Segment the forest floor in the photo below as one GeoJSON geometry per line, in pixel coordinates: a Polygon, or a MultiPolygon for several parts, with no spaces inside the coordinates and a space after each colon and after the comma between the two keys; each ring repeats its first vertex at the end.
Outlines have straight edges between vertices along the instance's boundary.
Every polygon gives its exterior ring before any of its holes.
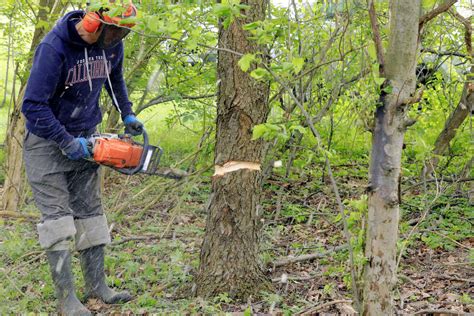
{"type": "MultiPolygon", "coordinates": [[[[264,268],[274,285],[273,293],[263,293],[260,298],[243,303],[235,302],[225,294],[208,301],[192,297],[193,276],[198,266],[199,254],[205,223],[205,205],[210,189],[209,177],[206,173],[197,180],[177,182],[158,178],[126,177],[115,174],[107,181],[104,196],[104,202],[114,242],[109,246],[106,264],[109,283],[119,288],[126,288],[136,297],[133,301],[121,306],[106,305],[96,300],[89,300],[86,305],[95,313],[145,314],[160,312],[170,312],[182,314],[248,313],[263,314],[331,313],[336,314],[352,314],[355,308],[351,298],[348,253],[342,231],[342,223],[333,203],[332,193],[318,182],[306,179],[284,180],[276,176],[266,181],[264,205],[265,212],[262,230],[262,258],[264,268]],[[320,254],[317,259],[284,264],[279,261],[310,254],[320,254]]],[[[462,313],[474,313],[473,285],[474,269],[472,226],[472,212],[463,196],[440,196],[424,217],[422,206],[415,207],[417,192],[410,191],[405,194],[410,205],[402,204],[401,238],[408,236],[418,220],[423,219],[411,235],[399,267],[399,278],[395,304],[400,314],[411,314],[425,310],[445,310],[462,313]],[[455,213],[461,222],[453,221],[449,213],[455,213]]],[[[10,220],[0,218],[0,262],[5,263],[0,269],[0,314],[54,311],[54,295],[44,253],[39,249],[36,239],[35,219],[10,220]]],[[[351,210],[349,220],[352,234],[357,234],[363,224],[363,215],[358,213],[357,201],[363,201],[363,179],[342,176],[337,179],[346,203],[351,210]]],[[[75,273],[78,278],[78,292],[82,294],[83,286],[77,257],[73,261],[75,273]]],[[[34,212],[34,207],[30,197],[25,212],[34,212]]],[[[361,251],[356,243],[353,251],[361,251]]],[[[361,263],[356,261],[359,273],[361,263]]]]}

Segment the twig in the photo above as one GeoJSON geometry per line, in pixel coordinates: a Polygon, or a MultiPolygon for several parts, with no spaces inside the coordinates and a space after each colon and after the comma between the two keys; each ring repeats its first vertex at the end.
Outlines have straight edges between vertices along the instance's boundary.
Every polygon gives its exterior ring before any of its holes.
{"type": "Polygon", "coordinates": [[[452,5],[453,5],[458,1],[456,0],[448,0],[438,6],[434,9],[432,11],[428,12],[421,17],[420,16],[419,23],[419,31],[421,32],[422,29],[425,24],[440,14],[450,9],[452,5]]]}
{"type": "Polygon", "coordinates": [[[373,37],[373,42],[374,40],[376,50],[377,60],[379,64],[379,73],[381,77],[384,77],[384,64],[385,66],[383,51],[383,47],[380,33],[379,26],[376,15],[374,0],[371,0],[369,4],[369,16],[371,24],[373,37]]]}
{"type": "Polygon", "coordinates": [[[194,96],[182,95],[177,97],[175,96],[159,96],[149,101],[149,102],[138,107],[136,111],[136,114],[138,114],[144,110],[154,105],[155,105],[168,102],[175,100],[196,100],[208,98],[212,98],[217,96],[217,94],[209,94],[205,95],[194,96]]]}
{"type": "Polygon", "coordinates": [[[472,40],[472,29],[473,29],[471,21],[465,18],[456,11],[455,9],[451,8],[450,12],[454,17],[455,18],[464,25],[465,29],[464,40],[465,40],[466,48],[468,54],[472,59],[473,55],[472,40]]]}
{"type": "Polygon", "coordinates": [[[452,266],[460,266],[467,265],[469,266],[474,265],[474,261],[470,261],[466,262],[453,262],[455,263],[444,262],[440,263],[443,265],[452,266]]]}
{"type": "Polygon", "coordinates": [[[421,52],[424,52],[434,54],[440,56],[455,56],[465,58],[467,57],[466,54],[461,53],[456,51],[437,51],[433,49],[429,48],[423,48],[422,47],[421,52]]]}
{"type": "Polygon", "coordinates": [[[440,196],[441,194],[439,187],[438,182],[436,182],[437,186],[436,195],[432,201],[427,205],[421,217],[416,224],[411,230],[408,235],[405,239],[401,244],[401,248],[398,257],[396,265],[396,270],[398,270],[406,245],[406,244],[413,234],[414,234],[418,227],[424,220],[435,203],[440,196]]]}
{"type": "Polygon", "coordinates": [[[347,243],[343,245],[337,246],[330,250],[325,251],[321,252],[303,255],[295,257],[291,257],[284,259],[279,260],[272,262],[271,262],[267,265],[274,268],[279,267],[298,262],[313,260],[319,258],[323,258],[332,253],[335,252],[346,249],[348,248],[347,243]]]}
{"type": "Polygon", "coordinates": [[[281,281],[286,277],[281,276],[277,278],[272,278],[272,282],[277,283],[281,282],[281,283],[287,283],[287,281],[305,281],[313,279],[320,276],[321,275],[313,275],[311,276],[287,276],[285,282],[283,282],[281,281]]]}
{"type": "Polygon", "coordinates": [[[437,235],[447,239],[461,247],[470,251],[473,249],[457,241],[450,237],[438,232],[435,230],[429,230],[425,229],[421,231],[433,233],[437,235]]]}
{"type": "Polygon", "coordinates": [[[40,255],[44,253],[44,250],[39,250],[37,251],[32,251],[23,255],[16,260],[17,261],[22,261],[23,259],[32,255],[40,255]]]}
{"type": "Polygon", "coordinates": [[[152,240],[157,240],[165,238],[170,238],[173,236],[167,236],[135,236],[123,238],[122,240],[115,241],[110,244],[110,246],[115,246],[120,245],[126,243],[130,241],[140,241],[147,240],[145,241],[152,240]]]}
{"type": "Polygon", "coordinates": [[[474,283],[474,279],[468,279],[456,277],[451,276],[447,275],[435,274],[437,275],[432,275],[436,278],[440,279],[444,279],[454,281],[464,282],[469,283],[474,283]]]}
{"type": "Polygon", "coordinates": [[[7,269],[1,268],[0,269],[0,270],[4,275],[6,278],[11,284],[22,296],[26,297],[26,295],[16,284],[9,276],[10,271],[5,270],[7,269]]]}
{"type": "Polygon", "coordinates": [[[444,309],[425,309],[415,313],[414,315],[427,314],[440,314],[457,315],[463,315],[466,313],[462,312],[444,309]]]}
{"type": "MultiPolygon", "coordinates": [[[[426,183],[435,182],[440,181],[437,179],[429,179],[424,181],[416,183],[403,190],[402,193],[405,193],[415,187],[422,185],[426,183]]],[[[474,178],[455,179],[451,179],[447,178],[448,179],[442,179],[442,182],[452,182],[456,183],[463,182],[467,182],[474,181],[474,178]]]]}
{"type": "Polygon", "coordinates": [[[398,277],[403,280],[408,282],[415,286],[416,288],[421,289],[424,287],[418,284],[412,279],[406,275],[402,274],[399,274],[398,277]]]}
{"type": "Polygon", "coordinates": [[[330,302],[329,302],[314,306],[314,305],[305,309],[302,311],[295,314],[296,315],[312,315],[316,312],[326,307],[333,305],[344,303],[352,303],[352,300],[335,300],[330,302]]]}
{"type": "Polygon", "coordinates": [[[37,219],[40,217],[39,214],[31,213],[22,213],[13,211],[9,211],[3,210],[5,211],[0,211],[0,217],[12,218],[21,219],[37,219]]]}

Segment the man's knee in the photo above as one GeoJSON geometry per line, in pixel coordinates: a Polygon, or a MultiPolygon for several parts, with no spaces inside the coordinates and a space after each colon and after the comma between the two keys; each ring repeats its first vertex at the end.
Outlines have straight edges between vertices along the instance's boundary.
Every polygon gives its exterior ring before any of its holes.
{"type": "Polygon", "coordinates": [[[40,246],[45,249],[48,249],[55,246],[57,247],[59,246],[61,247],[65,244],[62,242],[75,237],[77,231],[75,225],[74,220],[72,216],[65,216],[57,219],[51,220],[46,220],[38,224],[37,227],[39,238],[40,246]]]}
{"type": "Polygon", "coordinates": [[[96,216],[83,219],[78,219],[74,220],[75,226],[77,230],[75,237],[76,250],[80,251],[94,246],[105,244],[109,244],[111,240],[107,222],[105,215],[100,215],[96,216]]]}

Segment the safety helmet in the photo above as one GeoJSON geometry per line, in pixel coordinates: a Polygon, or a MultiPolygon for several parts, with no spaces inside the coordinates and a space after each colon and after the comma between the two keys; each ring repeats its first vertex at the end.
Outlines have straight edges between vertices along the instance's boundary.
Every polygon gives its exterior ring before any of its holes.
{"type": "MultiPolygon", "coordinates": [[[[137,16],[137,9],[133,4],[131,0],[130,3],[124,6],[126,9],[121,16],[110,16],[106,13],[110,10],[107,8],[101,8],[97,11],[93,12],[87,12],[82,20],[84,29],[91,34],[101,30],[101,34],[96,44],[101,48],[109,48],[118,44],[124,37],[130,33],[130,29],[135,25],[133,22],[129,23],[124,23],[129,18],[137,16]]],[[[112,3],[116,1],[108,0],[112,3]]]]}

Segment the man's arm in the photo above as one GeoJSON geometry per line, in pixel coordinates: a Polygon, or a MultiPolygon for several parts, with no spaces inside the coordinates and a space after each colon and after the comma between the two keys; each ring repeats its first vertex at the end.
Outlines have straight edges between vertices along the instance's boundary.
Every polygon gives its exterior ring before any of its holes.
{"type": "Polygon", "coordinates": [[[42,138],[54,140],[62,149],[73,141],[73,136],[69,134],[61,123],[57,119],[54,115],[50,107],[50,101],[60,86],[61,73],[63,61],[59,55],[52,47],[47,44],[40,44],[36,50],[22,106],[22,112],[25,116],[28,123],[34,130],[34,134],[42,138]]]}

